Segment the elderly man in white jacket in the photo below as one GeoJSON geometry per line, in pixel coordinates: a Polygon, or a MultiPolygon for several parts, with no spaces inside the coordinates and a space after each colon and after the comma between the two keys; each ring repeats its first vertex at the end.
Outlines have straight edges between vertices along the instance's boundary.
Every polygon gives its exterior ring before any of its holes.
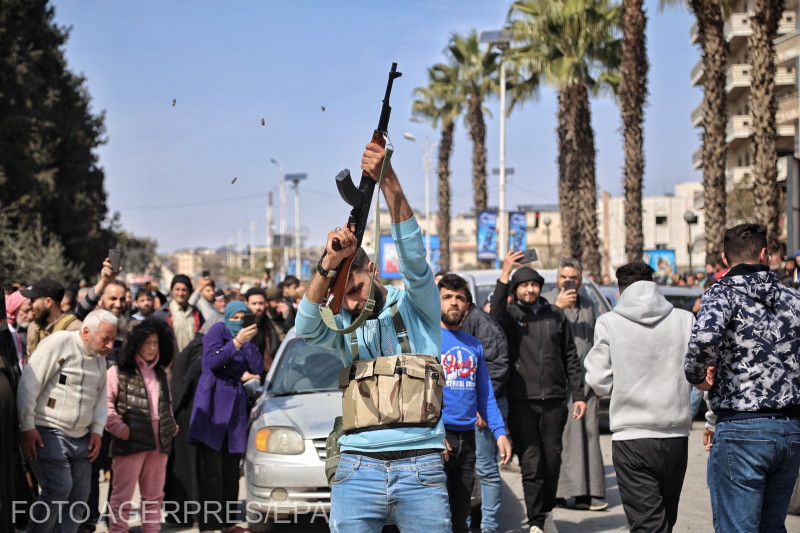
{"type": "Polygon", "coordinates": [[[621,296],[613,311],[598,318],[595,328],[594,345],[585,358],[586,382],[601,396],[610,396],[610,427],[612,431],[612,456],[622,502],[631,532],[671,532],[677,519],[679,501],[688,458],[688,439],[691,422],[689,402],[690,386],[685,379],[683,369],[684,358],[694,320],[692,313],[674,307],[663,297],[653,279],[653,269],[645,263],[635,262],[620,267],[616,273],[621,296]]]}
{"type": "Polygon", "coordinates": [[[79,331],[57,331],[41,341],[23,372],[18,389],[17,401],[22,437],[22,447],[41,486],[42,490],[36,503],[32,506],[27,531],[73,533],[88,507],[85,503],[89,495],[90,463],[99,455],[102,433],[106,420],[106,369],[105,356],[113,346],[117,330],[117,317],[107,310],[95,310],[86,317],[79,331]]]}

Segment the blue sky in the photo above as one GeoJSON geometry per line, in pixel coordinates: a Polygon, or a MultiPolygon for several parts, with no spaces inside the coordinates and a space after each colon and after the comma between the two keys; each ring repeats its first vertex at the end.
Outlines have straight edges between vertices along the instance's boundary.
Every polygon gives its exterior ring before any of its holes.
{"type": "MultiPolygon", "coordinates": [[[[109,209],[121,212],[123,227],[137,235],[157,239],[161,253],[187,247],[224,245],[242,229],[244,243],[248,243],[250,221],[256,221],[256,244],[265,242],[267,190],[273,191],[277,232],[278,170],[269,159],[282,160],[287,173],[306,172],[309,178],[300,185],[302,228],[310,244],[322,244],[328,230],[345,222],[349,210],[335,191],[334,176],[345,167],[356,175],[361,153],[377,123],[390,63],[396,61],[404,75],[394,82],[390,136],[395,148],[394,165],[414,209],[424,211],[424,185],[420,148],[403,138],[405,131],[438,143],[438,131],[409,120],[413,88],[426,85],[426,67],[445,59],[442,53],[451,33],[502,28],[510,2],[475,0],[416,0],[388,3],[311,1],[53,0],[56,24],[72,28],[65,50],[70,69],[85,76],[94,112],[105,111],[108,143],[99,149],[100,163],[105,170],[109,209]]],[[[658,10],[658,1],[647,0],[650,86],[645,128],[646,171],[645,194],[656,195],[671,191],[676,182],[701,179],[691,167],[691,154],[699,145],[698,131],[690,127],[690,111],[701,101],[701,90],[689,86],[690,71],[700,52],[688,42],[692,16],[684,9],[658,10]]],[[[538,100],[517,108],[507,121],[506,165],[516,169],[507,189],[509,209],[519,204],[557,203],[556,98],[554,91],[543,87],[538,100]]],[[[598,189],[621,195],[623,157],[620,115],[616,103],[607,98],[592,100],[593,124],[596,136],[598,189]]],[[[454,213],[471,207],[471,146],[464,123],[459,121],[451,164],[454,213]]],[[[487,117],[488,169],[498,167],[498,99],[485,103],[493,117],[487,117]]],[[[497,178],[489,175],[489,204],[497,205],[497,178]]],[[[293,199],[289,197],[288,224],[293,227],[293,199]]],[[[431,187],[432,207],[435,211],[435,163],[431,187]]]]}

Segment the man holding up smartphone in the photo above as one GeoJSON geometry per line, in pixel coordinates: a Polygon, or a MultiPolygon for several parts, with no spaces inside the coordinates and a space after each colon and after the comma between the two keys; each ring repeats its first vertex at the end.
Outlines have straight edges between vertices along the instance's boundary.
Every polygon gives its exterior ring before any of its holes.
{"type": "MultiPolygon", "coordinates": [[[[598,398],[592,389],[584,383],[584,392],[587,411],[582,419],[568,418],[563,432],[562,441],[563,449],[557,496],[557,504],[565,505],[567,498],[575,498],[573,509],[599,511],[608,508],[608,503],[604,501],[605,495],[605,477],[603,461],[599,438],[598,415],[598,398]]],[[[578,293],[582,282],[582,266],[578,260],[569,257],[561,259],[557,272],[556,289],[544,295],[545,299],[553,303],[563,311],[573,336],[582,369],[585,357],[592,347],[594,340],[594,328],[597,317],[593,304],[589,298],[578,293]]],[[[572,396],[568,400],[568,409],[572,410],[572,396]]]]}
{"type": "Polygon", "coordinates": [[[491,314],[503,328],[508,340],[510,377],[507,392],[509,408],[509,425],[514,451],[518,455],[522,474],[523,490],[530,533],[556,532],[552,519],[561,462],[562,432],[569,414],[579,420],[585,411],[583,373],[568,322],[563,311],[540,296],[544,280],[537,271],[520,263],[525,252],[509,252],[506,256],[492,298],[491,314]],[[568,390],[574,400],[572,410],[567,412],[568,390]]]}

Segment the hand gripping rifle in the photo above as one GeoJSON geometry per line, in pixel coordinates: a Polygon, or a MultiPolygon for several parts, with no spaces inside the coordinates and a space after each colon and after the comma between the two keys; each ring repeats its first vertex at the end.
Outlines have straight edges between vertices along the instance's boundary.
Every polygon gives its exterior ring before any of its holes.
{"type": "MultiPolygon", "coordinates": [[[[338,174],[335,179],[338,191],[343,200],[352,207],[347,224],[348,228],[353,232],[357,240],[357,248],[361,246],[366,226],[375,186],[375,182],[366,171],[362,172],[360,185],[356,188],[351,178],[349,170],[345,169],[338,174]]],[[[334,279],[326,303],[327,307],[335,314],[340,313],[342,306],[352,263],[355,253],[343,260],[334,279]]],[[[403,73],[396,71],[397,63],[392,63],[389,74],[385,96],[383,100],[379,123],[372,136],[372,142],[385,148],[391,109],[389,102],[394,79],[400,77],[403,73]]],[[[334,247],[339,243],[334,242],[334,247]]]]}

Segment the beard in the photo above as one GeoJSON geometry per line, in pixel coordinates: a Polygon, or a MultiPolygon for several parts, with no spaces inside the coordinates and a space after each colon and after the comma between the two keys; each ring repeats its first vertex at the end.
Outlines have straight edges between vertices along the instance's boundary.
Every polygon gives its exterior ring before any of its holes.
{"type": "Polygon", "coordinates": [[[34,314],[34,322],[42,329],[46,328],[48,325],[49,313],[43,313],[39,315],[34,314]]]}
{"type": "Polygon", "coordinates": [[[441,320],[446,326],[455,327],[460,326],[465,316],[465,312],[458,311],[454,312],[448,311],[443,311],[441,314],[441,320]]]}
{"type": "MultiPolygon", "coordinates": [[[[380,289],[376,289],[373,296],[375,302],[375,306],[370,314],[367,318],[369,320],[377,319],[382,311],[385,304],[386,300],[384,293],[380,289]]],[[[358,317],[363,310],[365,306],[366,302],[358,306],[355,310],[351,311],[351,315],[355,318],[358,317]]]]}

